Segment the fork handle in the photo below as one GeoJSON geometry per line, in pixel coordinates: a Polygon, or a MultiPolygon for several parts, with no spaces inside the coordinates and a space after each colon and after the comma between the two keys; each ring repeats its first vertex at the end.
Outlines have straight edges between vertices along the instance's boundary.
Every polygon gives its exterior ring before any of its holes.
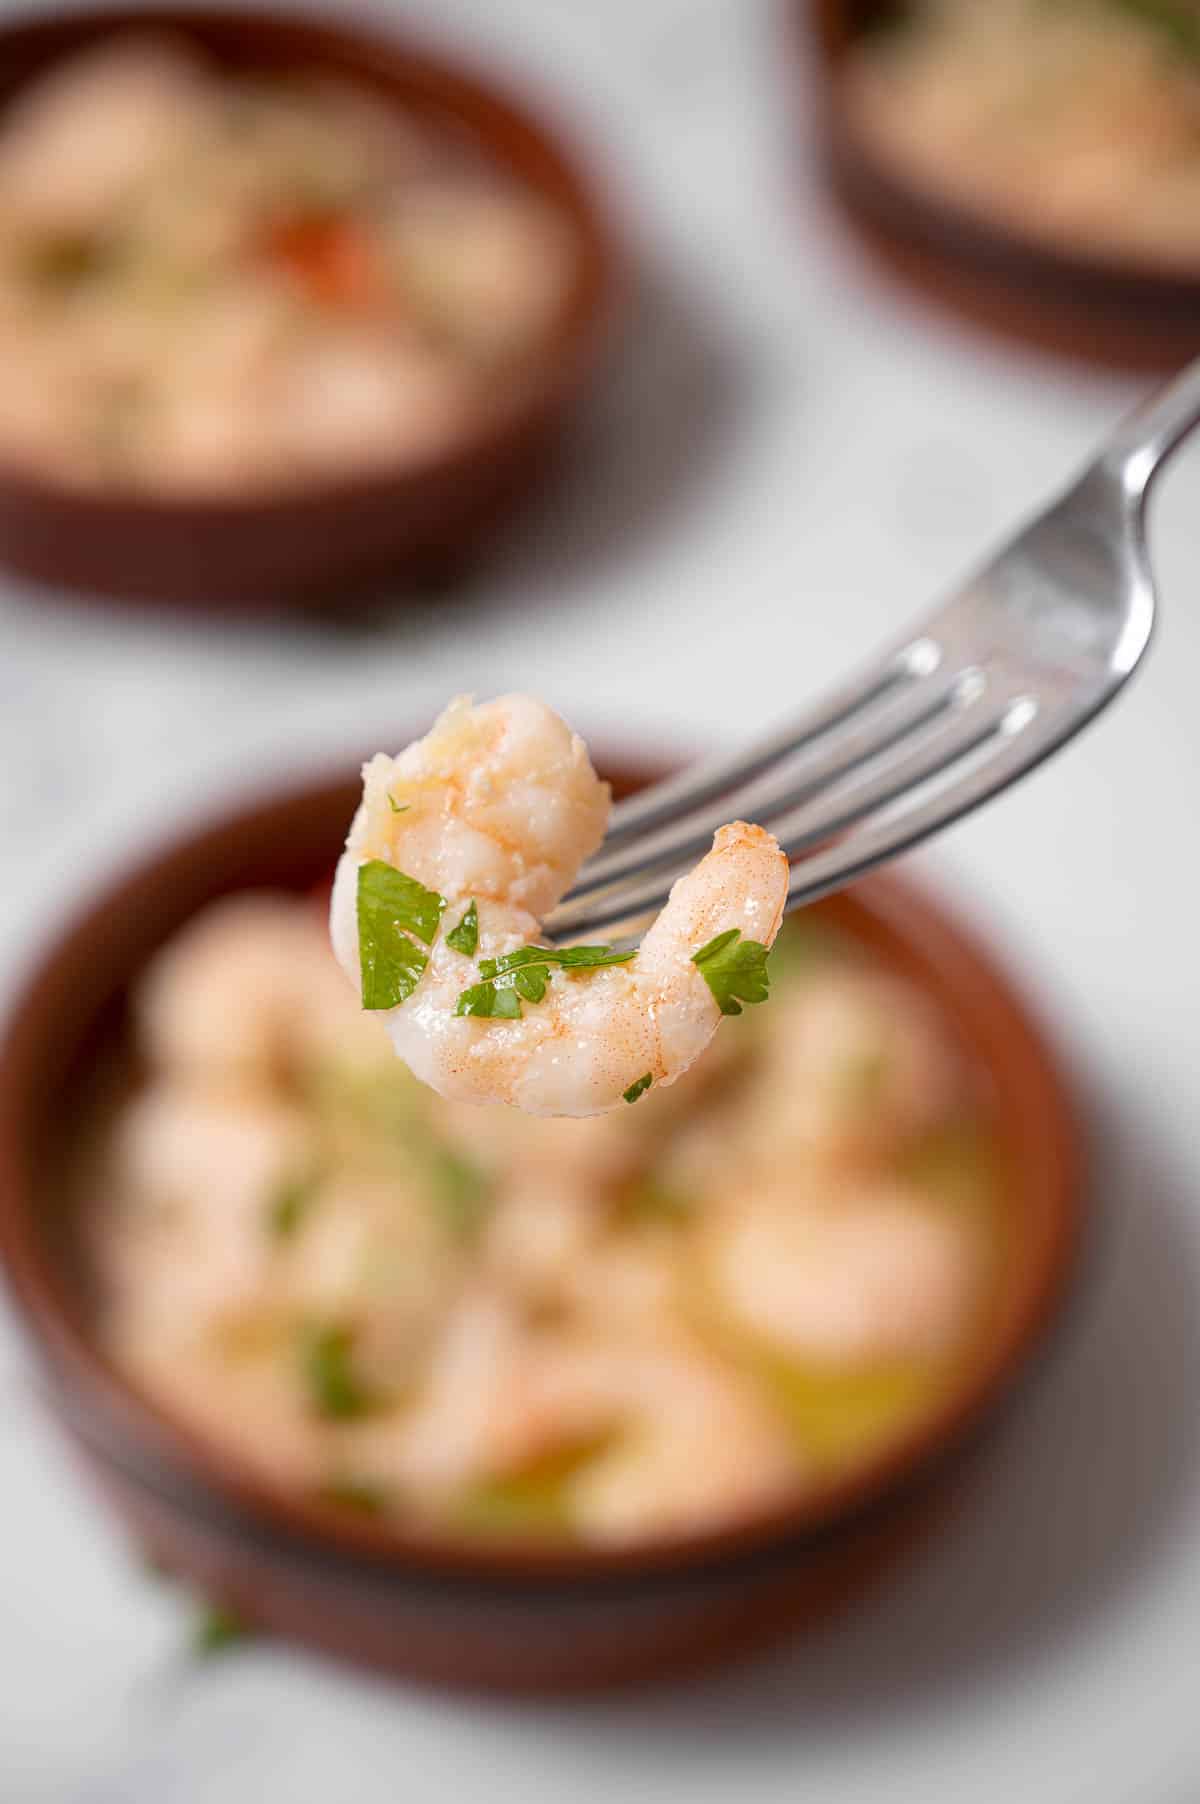
{"type": "Polygon", "coordinates": [[[1131,501],[1142,502],[1157,471],[1200,422],[1200,359],[1195,360],[1159,390],[1142,402],[1123,420],[1097,461],[1098,465],[1120,481],[1131,501]]]}

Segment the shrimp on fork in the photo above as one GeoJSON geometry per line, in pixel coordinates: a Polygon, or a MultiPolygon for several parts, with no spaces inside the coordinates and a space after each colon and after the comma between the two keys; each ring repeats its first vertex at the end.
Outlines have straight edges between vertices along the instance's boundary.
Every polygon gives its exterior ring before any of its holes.
{"type": "Polygon", "coordinates": [[[678,883],[635,954],[611,955],[590,968],[542,966],[527,949],[539,942],[539,923],[570,888],[581,865],[603,840],[610,808],[609,788],[596,777],[583,742],[549,708],[525,696],[507,696],[476,707],[465,697],[453,702],[427,735],[393,759],[379,754],[364,769],[364,791],[335,880],[331,912],[332,945],[348,976],[358,985],[371,955],[363,939],[362,872],[381,866],[401,874],[426,900],[417,935],[429,949],[406,942],[404,993],[372,997],[398,1054],[418,1077],[450,1099],[507,1103],[535,1115],[587,1116],[609,1110],[649,1088],[670,1085],[701,1055],[729,1007],[695,957],[717,941],[745,942],[761,957],[779,932],[788,890],[788,863],[772,836],[739,821],[719,829],[711,850],[678,883]],[[529,961],[538,976],[515,968],[496,985],[496,967],[516,952],[529,961]]]}

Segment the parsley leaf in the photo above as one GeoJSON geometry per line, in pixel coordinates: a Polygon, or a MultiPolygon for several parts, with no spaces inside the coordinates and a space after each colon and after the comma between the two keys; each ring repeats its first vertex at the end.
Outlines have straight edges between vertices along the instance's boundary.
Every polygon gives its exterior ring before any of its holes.
{"type": "Polygon", "coordinates": [[[266,1214],[267,1231],[271,1238],[280,1241],[288,1240],[296,1233],[320,1186],[321,1178],[315,1171],[288,1174],[278,1183],[268,1199],[266,1214]]]}
{"type": "Polygon", "coordinates": [[[543,999],[549,980],[549,968],[544,965],[531,965],[521,967],[510,973],[506,973],[496,980],[498,987],[513,987],[523,999],[536,1003],[543,999]]]}
{"type": "Polygon", "coordinates": [[[365,907],[370,915],[381,914],[385,922],[415,935],[427,945],[432,945],[446,904],[445,899],[402,871],[382,861],[372,859],[360,867],[358,896],[360,911],[365,907]]]}
{"type": "Polygon", "coordinates": [[[584,970],[627,963],[636,956],[636,949],[619,951],[607,946],[580,946],[561,949],[529,945],[497,958],[482,959],[479,964],[480,983],[462,992],[458,999],[455,1014],[510,1019],[521,1019],[520,999],[538,1003],[544,998],[552,965],[562,968],[584,970]]]}
{"type": "Polygon", "coordinates": [[[397,935],[394,946],[383,956],[377,946],[369,960],[365,949],[361,955],[362,981],[362,1002],[365,1010],[386,1010],[403,1003],[414,991],[428,963],[428,956],[420,947],[402,935],[397,935]]]}
{"type": "MultiPolygon", "coordinates": [[[[549,977],[548,967],[542,965],[519,968],[486,980],[461,992],[455,1010],[456,1016],[476,1016],[485,1018],[521,1019],[520,999],[536,1003],[544,999],[549,977]]],[[[482,961],[490,966],[495,961],[482,961]]]]}
{"type": "Polygon", "coordinates": [[[755,1004],[767,999],[769,992],[769,977],[766,948],[755,940],[742,940],[740,929],[734,928],[716,936],[693,955],[692,961],[700,969],[723,1015],[741,1015],[742,1003],[755,1004]]]}
{"type": "Polygon", "coordinates": [[[387,794],[387,800],[390,808],[393,813],[398,815],[408,811],[411,805],[398,803],[389,791],[387,794]]]}
{"type": "Polygon", "coordinates": [[[483,1018],[521,1019],[521,1004],[514,989],[506,987],[499,987],[493,982],[483,982],[463,990],[458,997],[455,1012],[456,1017],[471,1016],[483,1018]]]}
{"type": "Polygon", "coordinates": [[[655,1223],[667,1225],[684,1225],[695,1216],[695,1204],[685,1195],[666,1186],[652,1173],[647,1173],[630,1187],[622,1199],[621,1209],[623,1217],[634,1223],[655,1223]]]}
{"type": "Polygon", "coordinates": [[[489,1179],[477,1165],[448,1144],[435,1142],[426,1149],[430,1178],[436,1201],[446,1226],[456,1238],[471,1240],[486,1220],[491,1199],[489,1179]]]}
{"type": "Polygon", "coordinates": [[[652,1074],[647,1072],[627,1088],[623,1093],[623,1099],[629,1104],[635,1103],[652,1085],[652,1074]]]}
{"type": "Polygon", "coordinates": [[[563,948],[531,946],[519,948],[496,959],[482,959],[479,967],[481,978],[491,979],[522,967],[556,965],[566,969],[590,969],[626,963],[636,957],[636,950],[618,951],[608,946],[578,946],[563,948]]]}
{"type": "Polygon", "coordinates": [[[251,1631],[243,1621],[229,1606],[215,1602],[204,1606],[193,1627],[191,1638],[192,1651],[197,1657],[207,1658],[226,1652],[249,1636],[251,1631]]]}
{"type": "Polygon", "coordinates": [[[456,927],[446,933],[446,943],[455,950],[468,956],[475,956],[478,944],[478,914],[476,901],[472,899],[456,927]]]}
{"type": "Polygon", "coordinates": [[[304,1338],[301,1349],[303,1374],[313,1406],[318,1414],[330,1419],[345,1420],[361,1415],[368,1406],[367,1394],[351,1366],[352,1336],[346,1328],[328,1324],[313,1328],[304,1338]]]}
{"type": "Polygon", "coordinates": [[[1200,22],[1189,0],[1111,0],[1114,10],[1122,12],[1160,34],[1176,52],[1193,61],[1200,59],[1200,22]]]}
{"type": "Polygon", "coordinates": [[[431,945],[446,903],[443,898],[409,876],[380,860],[364,862],[358,873],[357,907],[363,1008],[368,1010],[387,1009],[402,1003],[413,992],[428,962],[427,954],[410,938],[410,934],[431,945]]]}

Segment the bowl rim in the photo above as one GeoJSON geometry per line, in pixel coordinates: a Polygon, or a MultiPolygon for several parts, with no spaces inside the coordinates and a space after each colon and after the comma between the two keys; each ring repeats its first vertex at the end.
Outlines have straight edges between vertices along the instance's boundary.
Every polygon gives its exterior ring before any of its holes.
{"type": "MultiPolygon", "coordinates": [[[[306,1501],[263,1479],[220,1443],[174,1419],[102,1352],[89,1329],[85,1303],[37,1226],[39,1186],[26,1182],[25,1126],[29,1099],[38,1087],[38,1049],[45,1027],[70,1000],[59,965],[103,942],[102,921],[134,919],[145,891],[179,881],[193,892],[174,918],[172,931],[198,909],[196,876],[221,849],[255,844],[263,824],[298,823],[321,811],[348,821],[358,786],[343,776],[275,788],[213,812],[102,887],[61,927],[20,986],[0,1036],[0,1257],[15,1315],[42,1364],[61,1413],[95,1449],[160,1492],[239,1526],[255,1542],[284,1543],[321,1563],[351,1564],[373,1575],[442,1584],[463,1579],[501,1589],[643,1582],[731,1565],[751,1567],[786,1548],[801,1557],[927,1480],[967,1447],[1016,1388],[1045,1344],[1077,1261],[1084,1223],[1082,1115],[1065,1069],[1036,1015],[993,954],[909,878],[879,871],[817,906],[824,914],[851,918],[850,934],[893,950],[925,974],[957,1037],[981,1056],[965,1025],[991,1023],[1006,1043],[1019,1121],[1036,1149],[1019,1170],[1021,1184],[1037,1186],[1048,1218],[1036,1269],[997,1333],[985,1338],[943,1400],[870,1462],[822,1488],[714,1529],[609,1548],[494,1542],[410,1532],[306,1501]]],[[[122,994],[152,950],[144,938],[111,987],[111,997],[122,994]]],[[[663,768],[661,759],[599,761],[612,774],[636,770],[643,781],[663,768]]],[[[73,1033],[71,1065],[79,1065],[82,1041],[103,1010],[99,1004],[73,1033]]]]}
{"type": "Polygon", "coordinates": [[[1130,325],[1139,309],[1152,308],[1155,316],[1140,323],[1143,336],[1152,338],[1157,327],[1171,325],[1200,334],[1196,321],[1200,300],[1200,257],[1192,271],[1148,258],[1059,246],[1039,234],[1020,230],[907,177],[851,124],[844,102],[841,66],[864,28],[853,0],[786,0],[785,29],[792,50],[799,56],[816,51],[819,112],[826,152],[847,209],[865,214],[870,225],[954,266],[1018,289],[1031,307],[1096,307],[1130,325]]]}
{"type": "Polygon", "coordinates": [[[0,456],[0,484],[12,492],[97,518],[130,513],[153,523],[190,525],[273,520],[295,510],[385,499],[400,486],[434,486],[464,469],[494,459],[522,429],[558,407],[600,360],[632,290],[632,273],[611,192],[560,117],[566,106],[555,103],[540,84],[530,100],[505,77],[495,78],[469,55],[410,24],[365,13],[269,5],[251,12],[232,4],[154,0],[149,4],[72,5],[52,13],[29,6],[0,18],[0,60],[25,50],[35,61],[0,98],[0,108],[29,81],[95,43],[115,38],[176,34],[204,45],[210,35],[280,40],[262,60],[282,68],[330,63],[353,85],[375,85],[393,109],[401,104],[399,89],[412,89],[416,110],[459,122],[481,147],[485,161],[516,173],[518,181],[569,217],[578,240],[572,283],[525,379],[469,416],[449,441],[420,450],[282,482],[175,492],[123,483],[79,484],[9,452],[0,456]],[[504,149],[502,135],[518,140],[546,167],[536,179],[504,149]],[[343,57],[359,66],[351,72],[340,66],[343,57]],[[283,47],[290,37],[299,40],[294,52],[283,47]]]}

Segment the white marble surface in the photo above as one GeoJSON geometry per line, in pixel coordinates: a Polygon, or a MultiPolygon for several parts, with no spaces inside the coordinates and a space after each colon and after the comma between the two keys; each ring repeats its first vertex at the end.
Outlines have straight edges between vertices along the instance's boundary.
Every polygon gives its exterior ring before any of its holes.
{"type": "MultiPolygon", "coordinates": [[[[143,1577],[77,1484],[28,1391],[17,1344],[0,1319],[0,1800],[12,1804],[378,1804],[401,1797],[744,1800],[821,1799],[822,1803],[1181,1804],[1200,1795],[1200,1454],[1196,1402],[1200,1242],[1194,784],[1200,763],[1199,462],[1172,470],[1155,509],[1153,540],[1166,617],[1146,674],[1117,710],[1064,758],[947,839],[927,861],[993,926],[1087,1073],[1103,1123],[1102,1226],[1078,1309],[1053,1368],[996,1445],[988,1475],[939,1545],[861,1611],[815,1641],[697,1688],[601,1706],[509,1709],[377,1686],[266,1647],[197,1670],[181,1659],[183,1608],[143,1577]]],[[[628,222],[658,264],[630,346],[551,505],[468,595],[351,626],[179,627],[0,589],[0,812],[5,846],[0,981],[6,993],[60,914],[135,848],[275,771],[322,763],[424,716],[452,689],[529,685],[585,726],[672,745],[733,738],[813,691],[961,569],[1077,460],[1133,391],[969,339],[876,285],[826,214],[790,127],[804,88],[783,57],[773,8],[744,0],[453,0],[440,25],[523,77],[532,69],[607,167],[628,222]]]]}

